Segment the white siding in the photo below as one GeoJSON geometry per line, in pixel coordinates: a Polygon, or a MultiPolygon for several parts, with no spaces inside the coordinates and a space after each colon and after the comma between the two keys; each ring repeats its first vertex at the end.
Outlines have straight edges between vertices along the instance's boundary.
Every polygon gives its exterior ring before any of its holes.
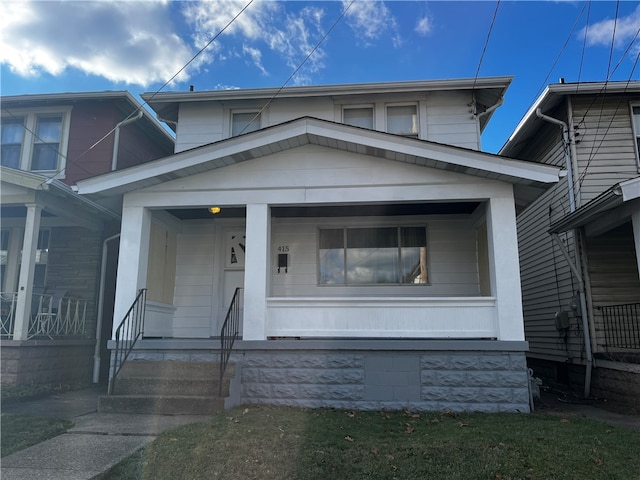
{"type": "MultiPolygon", "coordinates": [[[[287,122],[304,116],[308,116],[330,121],[341,122],[341,110],[344,105],[364,104],[375,106],[376,130],[385,131],[385,114],[387,105],[414,103],[418,106],[420,130],[420,137],[426,140],[479,150],[479,124],[477,119],[471,114],[469,104],[471,100],[469,93],[449,92],[434,92],[413,95],[401,94],[368,95],[341,97],[322,97],[302,99],[274,99],[262,114],[262,128],[287,122]]],[[[184,103],[180,105],[179,120],[176,138],[176,152],[182,151],[226,138],[230,135],[229,120],[232,111],[246,109],[259,110],[267,101],[252,101],[238,101],[223,105],[218,102],[184,103]]]]}
{"type": "Polygon", "coordinates": [[[176,308],[173,324],[173,332],[175,337],[209,337],[212,325],[212,317],[217,314],[216,299],[214,292],[214,256],[216,236],[214,226],[185,222],[185,227],[177,240],[177,259],[174,304],[176,308]]]}

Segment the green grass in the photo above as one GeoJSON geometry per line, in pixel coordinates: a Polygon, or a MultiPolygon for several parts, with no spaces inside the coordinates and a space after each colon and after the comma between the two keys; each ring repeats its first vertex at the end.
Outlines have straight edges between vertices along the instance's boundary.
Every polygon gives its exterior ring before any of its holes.
{"type": "Polygon", "coordinates": [[[52,418],[38,417],[24,415],[0,414],[0,456],[5,456],[41,442],[61,434],[68,430],[74,424],[66,420],[52,418]]]}
{"type": "Polygon", "coordinates": [[[254,406],[221,413],[206,423],[189,425],[166,433],[103,476],[101,480],[166,479],[297,479],[301,480],[350,479],[486,479],[490,480],[525,479],[640,479],[640,433],[612,427],[593,421],[539,414],[430,414],[406,412],[357,412],[326,409],[314,410],[254,406]]]}

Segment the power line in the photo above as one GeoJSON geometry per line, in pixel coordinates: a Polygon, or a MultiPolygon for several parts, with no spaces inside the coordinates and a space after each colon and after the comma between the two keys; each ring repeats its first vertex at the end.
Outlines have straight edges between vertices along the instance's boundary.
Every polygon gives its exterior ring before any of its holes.
{"type": "MultiPolygon", "coordinates": [[[[160,87],[145,101],[125,118],[122,121],[128,120],[138,114],[144,107],[151,100],[176,78],[222,34],[255,0],[249,0],[247,4],[219,31],[186,63],[168,80],[160,87]]],[[[51,180],[66,170],[68,164],[72,164],[76,165],[79,160],[116,131],[117,125],[107,133],[87,149],[81,153],[75,158],[71,160],[60,151],[56,150],[57,154],[65,159],[65,167],[59,170],[57,170],[55,174],[47,179],[51,180]]],[[[38,136],[27,127],[23,125],[24,128],[34,135],[38,136]]],[[[16,118],[12,113],[7,110],[10,115],[16,118]]],[[[83,168],[86,173],[90,172],[83,168]]]]}
{"type": "Polygon", "coordinates": [[[500,4],[500,0],[496,1],[496,8],[495,8],[493,16],[488,32],[483,49],[477,68],[472,89],[474,92],[477,80],[483,60],[485,53],[487,49],[492,30],[497,16],[498,10],[500,4]]]}
{"type": "Polygon", "coordinates": [[[351,7],[355,0],[351,0],[348,6],[344,9],[324,35],[307,55],[297,68],[296,68],[282,85],[267,102],[241,130],[238,135],[240,135],[253,123],[281,92],[292,79],[304,65],[315,52],[333,30],[351,7]]]}

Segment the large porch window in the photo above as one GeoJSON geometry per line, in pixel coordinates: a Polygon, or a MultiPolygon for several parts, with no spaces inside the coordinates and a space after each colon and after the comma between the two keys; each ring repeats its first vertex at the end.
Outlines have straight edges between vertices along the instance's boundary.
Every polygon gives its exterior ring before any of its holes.
{"type": "Polygon", "coordinates": [[[427,246],[425,226],[394,226],[392,227],[373,227],[320,229],[319,234],[319,285],[325,285],[427,284],[427,246]]]}

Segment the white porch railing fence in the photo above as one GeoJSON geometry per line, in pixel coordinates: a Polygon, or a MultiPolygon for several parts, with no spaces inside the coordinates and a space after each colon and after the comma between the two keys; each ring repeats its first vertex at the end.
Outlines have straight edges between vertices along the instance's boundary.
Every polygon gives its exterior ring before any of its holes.
{"type": "MultiPolygon", "coordinates": [[[[68,297],[57,294],[38,293],[32,295],[31,310],[29,317],[28,338],[47,338],[81,337],[86,336],[86,319],[87,301],[68,297]]],[[[0,292],[0,337],[4,339],[13,339],[16,317],[17,292],[0,292]]]]}

